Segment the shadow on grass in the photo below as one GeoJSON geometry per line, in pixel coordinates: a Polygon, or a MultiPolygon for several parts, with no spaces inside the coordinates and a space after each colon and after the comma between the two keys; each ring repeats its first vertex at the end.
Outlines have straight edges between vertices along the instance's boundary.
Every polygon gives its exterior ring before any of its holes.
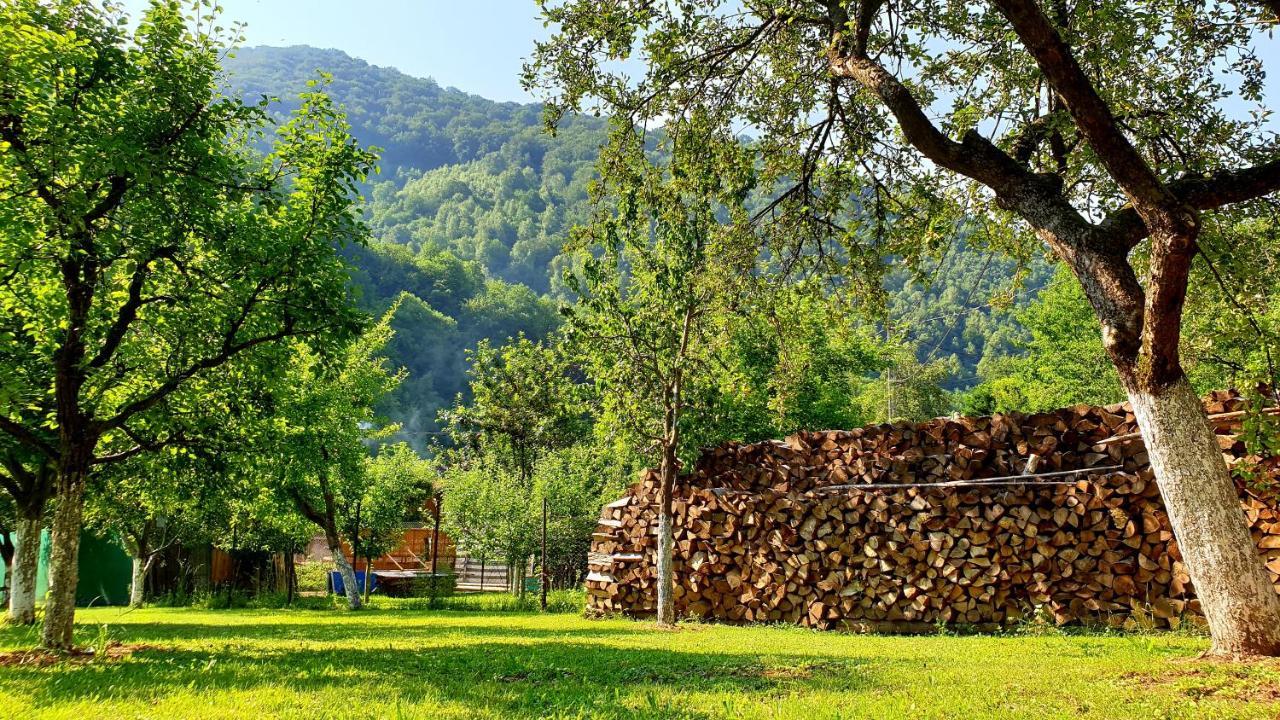
{"type": "MultiPolygon", "coordinates": [[[[896,661],[854,657],[836,659],[804,655],[757,655],[619,647],[564,638],[577,633],[511,629],[512,643],[488,640],[463,645],[423,648],[302,649],[287,647],[142,650],[122,662],[48,668],[7,668],[0,671],[0,687],[26,698],[37,708],[84,700],[119,700],[146,706],[172,696],[240,691],[255,693],[330,693],[332,697],[385,701],[389,708],[425,704],[461,705],[481,717],[533,716],[652,717],[706,718],[711,716],[672,703],[673,692],[710,692],[746,700],[825,690],[852,692],[882,688],[881,679],[894,677],[896,661]]],[[[207,637],[234,643],[222,627],[206,625],[172,625],[167,633],[149,624],[121,626],[126,643],[151,643],[167,639],[207,637]]],[[[355,637],[359,627],[342,628],[342,634],[311,627],[326,639],[355,637]]],[[[502,628],[456,627],[469,634],[491,636],[502,628]]],[[[272,638],[276,630],[265,628],[253,637],[272,638]]],[[[445,628],[421,628],[434,634],[445,628]]]]}
{"type": "MultiPolygon", "coordinates": [[[[633,636],[646,630],[649,626],[623,627],[598,626],[566,628],[532,627],[516,624],[492,623],[436,622],[421,624],[398,622],[390,616],[348,616],[342,622],[314,623],[299,622],[277,623],[265,622],[226,625],[166,620],[161,622],[105,621],[112,637],[129,642],[152,644],[208,639],[224,645],[278,641],[333,643],[368,641],[372,637],[393,639],[398,643],[420,639],[434,645],[446,636],[464,635],[468,637],[519,640],[570,639],[588,640],[594,638],[633,636]]],[[[77,627],[77,643],[91,644],[98,625],[77,627]]],[[[20,646],[21,642],[0,634],[11,645],[20,646]]],[[[33,644],[39,636],[28,633],[33,644]]]]}

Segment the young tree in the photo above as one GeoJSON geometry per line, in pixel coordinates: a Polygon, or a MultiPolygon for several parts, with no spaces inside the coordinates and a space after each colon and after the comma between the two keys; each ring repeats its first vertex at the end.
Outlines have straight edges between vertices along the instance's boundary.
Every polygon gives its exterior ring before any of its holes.
{"type": "MultiPolygon", "coordinates": [[[[182,541],[207,542],[227,553],[231,559],[232,576],[226,586],[227,606],[231,607],[235,589],[240,580],[239,561],[244,554],[279,553],[283,556],[286,602],[291,604],[298,588],[293,556],[308,545],[315,533],[315,525],[299,513],[294,503],[272,483],[270,448],[263,442],[270,436],[245,433],[238,443],[202,457],[204,472],[215,481],[194,485],[200,497],[193,498],[183,513],[182,541]]],[[[259,427],[250,422],[234,431],[259,427]]]]}
{"type": "Polygon", "coordinates": [[[189,515],[198,515],[207,497],[201,486],[206,483],[226,481],[216,475],[204,471],[187,452],[187,448],[170,447],[160,452],[142,454],[126,462],[112,465],[93,474],[86,496],[85,523],[105,535],[117,536],[132,560],[130,607],[140,607],[145,600],[145,583],[158,555],[181,538],[189,515]]]}
{"type": "Polygon", "coordinates": [[[459,466],[460,473],[452,474],[451,499],[446,514],[462,533],[459,537],[470,552],[506,558],[514,594],[524,594],[523,578],[527,561],[535,546],[538,524],[525,514],[527,501],[534,495],[534,472],[541,458],[569,445],[590,433],[586,397],[559,337],[546,343],[534,342],[521,333],[496,348],[485,338],[469,353],[470,401],[465,403],[460,395],[452,410],[440,413],[441,422],[449,429],[455,448],[441,455],[446,464],[459,466]],[[474,498],[460,496],[456,489],[487,480],[493,485],[485,490],[485,496],[499,505],[489,509],[474,508],[474,498]],[[489,475],[473,473],[469,468],[477,464],[499,471],[489,475]]]}
{"type": "Polygon", "coordinates": [[[560,345],[534,343],[522,333],[496,348],[487,339],[481,340],[473,351],[468,351],[471,399],[466,405],[460,395],[451,411],[441,413],[441,421],[447,425],[456,445],[484,449],[516,472],[522,486],[527,490],[531,484],[535,465],[546,453],[566,446],[585,435],[588,427],[583,410],[583,398],[578,384],[572,376],[572,368],[560,345]]]}
{"type": "Polygon", "coordinates": [[[276,388],[261,447],[259,464],[261,481],[292,502],[299,513],[321,529],[343,582],[350,609],[361,607],[360,590],[352,565],[345,556],[344,541],[355,551],[359,550],[357,537],[347,533],[359,524],[354,517],[370,483],[365,442],[395,431],[395,427],[381,427],[373,408],[378,400],[397,386],[403,375],[390,370],[382,353],[393,334],[390,323],[398,307],[392,306],[381,320],[334,357],[324,358],[297,342],[282,384],[276,388]]]}
{"type": "Polygon", "coordinates": [[[446,531],[455,541],[459,549],[470,555],[488,559],[504,558],[507,564],[509,589],[514,595],[523,593],[523,574],[527,560],[533,552],[536,526],[529,511],[531,492],[521,482],[517,473],[491,456],[482,454],[450,458],[441,481],[446,499],[443,508],[442,520],[446,531]]]}
{"type": "Polygon", "coordinates": [[[754,266],[755,252],[749,240],[745,249],[734,225],[720,222],[721,212],[736,221],[742,219],[742,204],[753,178],[750,154],[728,133],[709,131],[704,116],[668,124],[670,164],[654,166],[644,153],[644,136],[628,127],[620,129],[602,161],[603,197],[616,204],[616,211],[608,205],[576,241],[581,249],[581,275],[565,278],[579,299],[568,311],[568,332],[583,353],[585,369],[604,394],[603,424],[628,428],[647,449],[656,447],[661,484],[657,560],[659,625],[674,624],[672,494],[681,461],[691,450],[689,427],[699,418],[691,400],[705,395],[699,388],[712,381],[711,361],[724,346],[722,330],[734,290],[741,287],[754,266]]]}
{"type": "Polygon", "coordinates": [[[433,493],[434,469],[405,442],[380,448],[377,455],[365,460],[365,473],[366,483],[350,519],[351,524],[347,529],[348,537],[357,538],[359,549],[367,561],[364,588],[366,603],[372,584],[371,561],[394,549],[402,539],[405,522],[421,516],[422,506],[433,493]]]}
{"type": "Polygon", "coordinates": [[[945,210],[1017,228],[1023,238],[1037,237],[1072,270],[1101,325],[1104,346],[1134,407],[1173,527],[1220,654],[1280,654],[1280,604],[1247,531],[1238,497],[1178,354],[1182,311],[1205,212],[1250,216],[1280,187],[1280,160],[1262,103],[1263,68],[1255,50],[1277,17],[1271,3],[1184,3],[1167,0],[1080,2],[993,0],[987,3],[795,0],[671,3],[624,0],[602,14],[591,0],[566,0],[542,6],[558,32],[539,46],[526,79],[549,89],[551,118],[594,100],[635,122],[682,115],[691,105],[716,107],[722,128],[750,126],[764,156],[762,182],[780,185],[780,194],[760,216],[765,236],[775,249],[796,241],[818,240],[813,256],[865,267],[868,256],[918,254],[930,244],[937,213],[945,210]],[[641,52],[646,68],[639,82],[630,82],[615,60],[641,52]],[[1230,111],[1223,100],[1234,92],[1260,110],[1252,115],[1230,111]],[[845,225],[852,208],[863,221],[845,225]]]}
{"type": "Polygon", "coordinates": [[[548,454],[539,464],[535,472],[533,492],[526,502],[526,514],[534,528],[540,531],[542,502],[546,501],[548,508],[546,569],[551,583],[569,587],[580,584],[586,571],[592,533],[596,528],[602,505],[619,497],[634,478],[633,462],[627,457],[620,457],[585,438],[581,443],[548,454]]]}
{"type": "Polygon", "coordinates": [[[262,374],[271,374],[289,338],[321,344],[348,336],[356,324],[335,246],[364,236],[353,201],[355,185],[371,167],[372,157],[355,144],[342,117],[321,93],[307,93],[291,120],[276,130],[273,150],[265,159],[252,150],[266,121],[264,107],[217,94],[223,38],[209,34],[211,4],[199,0],[190,7],[203,18],[192,31],[177,2],[155,2],[136,25],[124,22],[114,7],[83,0],[53,3],[19,0],[0,5],[0,336],[0,365],[35,371],[5,375],[0,431],[53,462],[56,469],[50,587],[41,644],[52,649],[70,647],[85,483],[93,469],[174,443],[161,421],[175,406],[200,402],[192,393],[201,380],[213,380],[235,359],[258,358],[262,374]]]}

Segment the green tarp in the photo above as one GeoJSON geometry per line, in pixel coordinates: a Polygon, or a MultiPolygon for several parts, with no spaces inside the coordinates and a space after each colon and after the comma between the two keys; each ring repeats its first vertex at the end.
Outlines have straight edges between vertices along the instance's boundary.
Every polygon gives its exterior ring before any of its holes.
{"type": "MultiPolygon", "coordinates": [[[[131,560],[116,540],[99,538],[86,532],[81,534],[81,541],[79,553],[79,576],[76,595],[77,605],[124,605],[128,603],[132,569],[131,560]]],[[[48,572],[50,549],[50,534],[46,529],[41,536],[40,562],[36,585],[37,598],[43,598],[48,590],[48,572]]]]}

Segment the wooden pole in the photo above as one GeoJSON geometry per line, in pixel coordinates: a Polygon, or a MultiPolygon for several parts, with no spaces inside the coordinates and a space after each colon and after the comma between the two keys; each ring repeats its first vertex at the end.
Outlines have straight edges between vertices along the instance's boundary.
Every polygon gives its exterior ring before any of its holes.
{"type": "Polygon", "coordinates": [[[480,579],[480,592],[485,592],[485,555],[482,554],[480,560],[481,558],[480,579]]]}
{"type": "Polygon", "coordinates": [[[368,603],[371,591],[371,586],[373,581],[372,576],[372,558],[369,550],[366,546],[366,555],[365,553],[366,564],[364,580],[364,603],[368,603]]]}
{"type": "Polygon", "coordinates": [[[549,579],[547,567],[547,534],[548,512],[548,500],[544,497],[542,501],[541,555],[540,600],[540,607],[543,612],[547,611],[547,605],[548,587],[549,579]]]}
{"type": "Polygon", "coordinates": [[[432,538],[431,564],[430,568],[434,584],[434,577],[437,572],[439,530],[441,518],[441,510],[443,494],[438,492],[435,498],[434,521],[434,526],[432,538]]]}
{"type": "Polygon", "coordinates": [[[286,549],[284,557],[284,569],[286,576],[286,605],[291,606],[293,601],[295,587],[294,583],[295,579],[294,558],[293,544],[291,542],[286,545],[286,549]]]}

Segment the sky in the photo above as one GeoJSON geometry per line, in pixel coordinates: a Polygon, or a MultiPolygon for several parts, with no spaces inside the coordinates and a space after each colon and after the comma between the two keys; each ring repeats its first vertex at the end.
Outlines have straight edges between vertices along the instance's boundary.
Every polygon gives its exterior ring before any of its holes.
{"type": "MultiPolygon", "coordinates": [[[[546,37],[534,0],[219,0],[224,21],[246,21],[246,45],[310,45],[323,48],[336,48],[375,65],[390,66],[417,77],[432,77],[443,86],[450,86],[494,100],[527,102],[535,99],[520,88],[519,77],[523,60],[532,52],[534,39],[546,37]]],[[[122,3],[131,16],[137,17],[148,5],[147,0],[126,0],[122,3]]]]}
{"type": "MultiPolygon", "coordinates": [[[[247,23],[245,45],[309,45],[322,48],[335,48],[375,65],[392,67],[415,77],[431,77],[440,84],[499,101],[533,102],[535,98],[521,88],[519,79],[523,61],[532,53],[534,40],[547,37],[534,0],[219,0],[226,23],[238,20],[247,23]]],[[[1271,107],[1280,94],[1280,44],[1271,39],[1260,43],[1261,56],[1270,72],[1266,82],[1268,103],[1271,107]]],[[[131,16],[138,17],[149,4],[149,0],[119,0],[131,16]]],[[[1232,98],[1225,103],[1229,113],[1247,112],[1250,108],[1232,98]]],[[[1280,130],[1280,117],[1271,121],[1271,129],[1280,130]]]]}

